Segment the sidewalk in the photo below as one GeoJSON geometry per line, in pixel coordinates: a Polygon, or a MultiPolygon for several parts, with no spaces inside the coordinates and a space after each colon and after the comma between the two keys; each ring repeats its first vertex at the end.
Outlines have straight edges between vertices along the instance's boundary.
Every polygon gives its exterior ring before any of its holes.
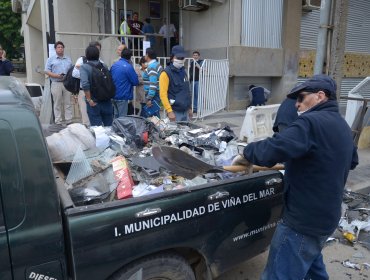
{"type": "MultiPolygon", "coordinates": [[[[355,170],[350,171],[347,181],[346,186],[349,190],[356,192],[360,192],[366,194],[370,194],[370,148],[358,150],[359,158],[359,164],[355,170]]],[[[211,116],[199,120],[195,120],[194,123],[199,124],[210,126],[215,128],[224,126],[228,125],[235,133],[238,138],[240,133],[243,122],[245,115],[246,110],[237,110],[235,111],[221,111],[211,116]]]]}

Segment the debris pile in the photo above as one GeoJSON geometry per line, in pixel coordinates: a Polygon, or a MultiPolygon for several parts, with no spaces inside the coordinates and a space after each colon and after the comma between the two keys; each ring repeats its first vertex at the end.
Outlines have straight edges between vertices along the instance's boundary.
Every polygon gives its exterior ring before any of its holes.
{"type": "Polygon", "coordinates": [[[136,197],[187,188],[241,175],[242,173],[221,172],[216,166],[230,165],[233,158],[238,152],[238,145],[235,134],[229,127],[218,128],[200,127],[190,123],[174,123],[154,117],[147,119],[135,116],[129,116],[115,119],[111,127],[92,127],[90,130],[79,124],[72,124],[61,130],[46,137],[52,160],[59,176],[65,180],[65,185],[68,190],[75,205],[85,205],[120,199],[136,197]],[[193,168],[190,163],[180,156],[172,165],[176,165],[174,170],[165,161],[169,159],[157,160],[153,155],[152,148],[170,146],[198,161],[215,168],[203,173],[198,170],[194,176],[184,176],[181,171],[187,168],[192,172],[193,168]]]}

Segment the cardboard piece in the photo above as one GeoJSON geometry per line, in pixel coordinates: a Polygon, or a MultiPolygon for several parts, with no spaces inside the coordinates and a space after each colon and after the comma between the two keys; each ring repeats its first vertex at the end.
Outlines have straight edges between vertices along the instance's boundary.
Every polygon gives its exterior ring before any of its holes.
{"type": "Polygon", "coordinates": [[[118,156],[112,160],[112,164],[114,176],[116,180],[117,182],[118,180],[117,193],[117,198],[119,199],[123,199],[132,197],[132,189],[134,185],[134,184],[129,167],[127,163],[127,160],[122,156],[118,156]]]}

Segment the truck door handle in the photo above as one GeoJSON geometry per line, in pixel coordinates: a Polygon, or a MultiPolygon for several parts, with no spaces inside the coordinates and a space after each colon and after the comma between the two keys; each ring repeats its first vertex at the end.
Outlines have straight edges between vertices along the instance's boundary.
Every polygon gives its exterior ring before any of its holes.
{"type": "Polygon", "coordinates": [[[208,200],[212,200],[211,201],[219,199],[226,197],[227,197],[229,196],[229,192],[225,191],[223,191],[221,192],[219,191],[213,194],[208,196],[208,200]]]}
{"type": "Polygon", "coordinates": [[[146,208],[148,209],[143,210],[145,211],[137,212],[135,215],[136,218],[141,218],[150,216],[155,215],[161,213],[161,209],[160,208],[156,208],[150,209],[146,208]]]}
{"type": "Polygon", "coordinates": [[[282,179],[280,178],[271,178],[273,179],[266,180],[265,183],[266,186],[270,186],[281,183],[282,181],[282,179]]]}

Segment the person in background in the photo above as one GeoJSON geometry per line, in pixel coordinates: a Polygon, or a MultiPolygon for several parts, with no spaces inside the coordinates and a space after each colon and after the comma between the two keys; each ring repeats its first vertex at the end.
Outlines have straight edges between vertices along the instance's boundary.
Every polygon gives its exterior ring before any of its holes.
{"type": "Polygon", "coordinates": [[[14,67],[12,63],[6,58],[6,54],[5,49],[4,51],[1,45],[0,46],[0,76],[10,76],[10,74],[13,70],[14,72],[14,67]]]}
{"type": "Polygon", "coordinates": [[[204,61],[200,59],[200,52],[198,51],[194,51],[193,54],[193,61],[191,61],[189,71],[190,81],[192,84],[192,88],[194,89],[193,104],[193,113],[197,113],[198,107],[198,98],[199,78],[199,72],[204,61]]]}
{"type": "Polygon", "coordinates": [[[248,94],[250,102],[249,106],[260,106],[265,105],[265,103],[268,99],[271,93],[270,91],[265,88],[260,86],[250,85],[248,94]]]}
{"type": "Polygon", "coordinates": [[[120,35],[122,35],[121,39],[121,43],[124,44],[129,44],[129,40],[128,39],[126,43],[126,40],[125,35],[131,35],[131,31],[130,26],[131,19],[129,15],[127,15],[127,23],[124,17],[121,20],[120,30],[119,31],[120,35]]]}
{"type": "MultiPolygon", "coordinates": [[[[146,56],[145,56],[147,67],[144,73],[143,77],[144,81],[150,81],[144,83],[145,96],[146,100],[146,106],[151,107],[153,101],[157,102],[158,106],[160,104],[159,87],[159,79],[160,75],[163,70],[163,68],[157,60],[157,56],[155,51],[151,48],[147,48],[146,51],[146,56]]],[[[160,118],[160,113],[159,111],[154,115],[160,118]]]]}
{"type": "Polygon", "coordinates": [[[162,26],[159,31],[159,34],[163,36],[164,50],[166,56],[167,54],[167,37],[169,38],[170,42],[170,51],[176,43],[177,31],[174,25],[171,23],[167,25],[167,19],[165,18],[162,26]]]}
{"type": "Polygon", "coordinates": [[[189,81],[184,66],[185,58],[186,54],[183,47],[178,44],[171,49],[171,62],[162,72],[160,76],[159,88],[160,90],[160,98],[170,121],[188,121],[193,115],[191,107],[191,98],[189,81]]]}
{"type": "MultiPolygon", "coordinates": [[[[95,46],[89,45],[84,53],[88,63],[83,63],[80,67],[80,71],[81,87],[84,91],[87,108],[87,112],[91,126],[100,126],[102,125],[107,126],[111,126],[113,118],[113,110],[112,105],[110,100],[104,101],[97,101],[94,96],[94,94],[91,90],[92,86],[92,68],[93,66],[89,64],[97,65],[101,63],[99,58],[100,54],[99,49],[95,46]]],[[[107,68],[105,64],[102,65],[107,68]]]]}
{"type": "Polygon", "coordinates": [[[336,98],[336,82],[327,75],[316,75],[301,84],[293,88],[287,97],[296,100],[296,106],[299,116],[292,124],[280,133],[275,133],[273,137],[256,142],[250,143],[244,148],[243,154],[236,157],[233,161],[234,165],[243,164],[247,166],[254,164],[270,167],[280,162],[285,162],[284,189],[284,206],[282,220],[277,226],[271,243],[268,260],[264,271],[261,280],[288,279],[329,279],[323,260],[321,251],[327,240],[337,227],[341,214],[341,207],[344,188],[349,171],[357,166],[358,162],[357,148],[354,144],[351,129],[339,112],[339,108],[336,98]]]}
{"type": "MultiPolygon", "coordinates": [[[[139,83],[138,87],[137,85],[136,88],[136,94],[135,99],[138,104],[139,102],[141,106],[140,115],[141,116],[143,116],[142,108],[146,105],[145,98],[144,82],[143,77],[145,70],[147,67],[146,59],[145,56],[142,56],[139,61],[138,65],[135,66],[135,71],[138,77],[139,83]]],[[[147,83],[150,81],[146,81],[147,83]]]]}
{"type": "Polygon", "coordinates": [[[45,67],[45,74],[49,76],[51,81],[51,91],[54,103],[54,108],[55,124],[62,124],[62,109],[64,106],[64,117],[66,124],[72,123],[72,116],[73,118],[71,99],[71,92],[67,91],[64,86],[63,83],[64,76],[72,65],[71,59],[67,56],[64,55],[64,49],[65,47],[62,41],[57,41],[54,45],[56,55],[48,58],[45,67]]]}
{"type": "MultiPolygon", "coordinates": [[[[139,20],[139,14],[136,12],[134,12],[133,15],[133,19],[129,24],[131,32],[131,35],[142,35],[143,33],[142,29],[144,24],[140,21],[139,20]]],[[[141,49],[142,43],[142,39],[140,38],[132,38],[133,42],[133,51],[134,55],[140,55],[139,50],[140,47],[141,49]]]]}
{"type": "MultiPolygon", "coordinates": [[[[90,126],[90,123],[89,118],[87,112],[87,107],[86,103],[85,94],[81,86],[80,89],[77,99],[81,115],[82,123],[86,126],[90,126]]],[[[77,59],[72,73],[72,77],[80,79],[80,69],[81,65],[87,62],[86,56],[82,56],[77,59]]],[[[94,46],[98,48],[100,53],[101,49],[101,45],[99,41],[94,41],[89,43],[89,46],[94,46]]],[[[103,61],[99,59],[102,64],[104,62],[103,61]]]]}
{"type": "Polygon", "coordinates": [[[290,98],[286,98],[281,104],[278,109],[273,127],[273,131],[276,132],[281,132],[285,129],[292,123],[296,120],[298,116],[297,111],[295,106],[296,102],[295,100],[290,98]]]}
{"type": "Polygon", "coordinates": [[[139,83],[138,77],[131,63],[131,59],[132,53],[130,49],[124,49],[121,54],[121,59],[112,65],[111,70],[112,78],[115,85],[116,91],[115,97],[112,100],[114,111],[114,118],[122,117],[123,116],[127,116],[128,108],[128,102],[133,99],[133,87],[138,85],[139,83]]]}
{"type": "Polygon", "coordinates": [[[124,49],[127,49],[127,46],[124,44],[120,44],[117,48],[116,50],[117,58],[113,61],[116,62],[121,59],[121,54],[124,49]]]}
{"type": "MultiPolygon", "coordinates": [[[[145,34],[154,34],[155,32],[153,25],[152,26],[150,18],[146,18],[144,22],[144,27],[143,25],[142,32],[145,34]]],[[[153,48],[155,47],[156,40],[155,36],[152,36],[148,35],[146,39],[150,41],[150,47],[153,48]]]]}

